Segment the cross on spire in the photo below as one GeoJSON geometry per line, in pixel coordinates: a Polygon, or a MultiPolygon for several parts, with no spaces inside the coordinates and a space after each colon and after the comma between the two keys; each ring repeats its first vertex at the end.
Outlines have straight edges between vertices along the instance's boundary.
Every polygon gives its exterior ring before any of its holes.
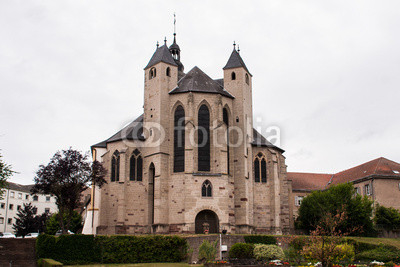
{"type": "Polygon", "coordinates": [[[235,51],[236,48],[236,44],[234,40],[233,45],[235,51]]]}

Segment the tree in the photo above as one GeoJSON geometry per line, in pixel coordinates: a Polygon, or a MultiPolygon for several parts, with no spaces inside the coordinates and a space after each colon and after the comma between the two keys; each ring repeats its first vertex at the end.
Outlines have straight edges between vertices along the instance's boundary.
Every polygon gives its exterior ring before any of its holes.
{"type": "Polygon", "coordinates": [[[376,232],[373,225],[372,219],[372,213],[373,209],[372,204],[373,202],[366,197],[362,197],[357,194],[351,183],[334,185],[325,191],[315,191],[303,199],[299,211],[299,216],[297,220],[299,227],[309,232],[315,230],[323,216],[329,213],[334,216],[338,213],[344,212],[346,215],[346,220],[342,221],[340,226],[338,226],[342,232],[353,232],[354,235],[362,235],[373,236],[376,232]],[[356,231],[352,230],[354,229],[359,229],[356,231]]]}
{"type": "Polygon", "coordinates": [[[11,167],[11,166],[5,163],[2,159],[2,155],[0,153],[0,199],[3,199],[2,194],[3,196],[3,191],[2,189],[7,187],[7,180],[14,172],[11,167]]]}
{"type": "Polygon", "coordinates": [[[313,261],[317,261],[321,262],[322,266],[325,267],[331,266],[333,262],[338,262],[342,260],[352,261],[354,257],[354,247],[347,244],[342,244],[342,237],[352,234],[352,233],[361,230],[356,228],[348,229],[346,233],[341,230],[342,226],[348,219],[345,211],[341,211],[337,210],[335,215],[329,212],[323,213],[314,230],[310,231],[310,237],[307,241],[301,252],[305,259],[313,261]]]}
{"type": "Polygon", "coordinates": [[[374,220],[377,226],[389,230],[396,229],[400,229],[400,213],[397,209],[390,207],[386,207],[378,205],[377,206],[375,211],[375,215],[374,220]]]}
{"type": "Polygon", "coordinates": [[[106,170],[98,161],[90,162],[88,154],[83,155],[79,151],[71,149],[56,152],[47,165],[40,165],[34,180],[35,184],[32,189],[33,194],[39,193],[46,194],[50,194],[55,196],[59,212],[58,212],[60,227],[64,235],[70,227],[71,220],[73,215],[73,211],[78,207],[80,201],[81,193],[85,190],[93,183],[100,187],[106,182],[104,178],[106,174],[106,170]],[[66,224],[63,219],[66,215],[66,224]]]}
{"type": "Polygon", "coordinates": [[[17,236],[21,236],[24,237],[29,233],[38,232],[39,230],[38,220],[41,216],[35,216],[34,211],[35,207],[31,205],[31,203],[26,204],[26,202],[23,207],[23,208],[18,211],[16,220],[14,224],[13,223],[13,228],[15,231],[17,236]]]}
{"type": "MultiPolygon", "coordinates": [[[[47,220],[46,225],[46,233],[49,234],[53,235],[60,229],[59,214],[57,213],[55,214],[54,214],[47,220]]],[[[66,229],[78,234],[82,228],[83,227],[82,222],[82,217],[78,212],[74,211],[73,212],[69,229],[66,229]]],[[[63,216],[64,224],[65,226],[67,223],[67,216],[65,215],[63,216]]]]}

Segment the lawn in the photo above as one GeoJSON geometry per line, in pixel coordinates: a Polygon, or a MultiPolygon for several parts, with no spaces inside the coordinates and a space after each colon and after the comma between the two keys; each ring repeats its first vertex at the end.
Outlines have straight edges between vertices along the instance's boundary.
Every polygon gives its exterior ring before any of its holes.
{"type": "Polygon", "coordinates": [[[91,267],[176,267],[174,266],[181,267],[199,267],[204,265],[192,265],[184,263],[143,263],[141,264],[105,264],[85,265],[63,265],[66,267],[78,266],[91,267]]]}
{"type": "Polygon", "coordinates": [[[352,239],[357,241],[361,241],[367,243],[379,245],[377,244],[381,243],[393,246],[398,248],[399,250],[400,248],[400,239],[388,238],[378,238],[360,237],[349,237],[347,238],[352,239]]]}

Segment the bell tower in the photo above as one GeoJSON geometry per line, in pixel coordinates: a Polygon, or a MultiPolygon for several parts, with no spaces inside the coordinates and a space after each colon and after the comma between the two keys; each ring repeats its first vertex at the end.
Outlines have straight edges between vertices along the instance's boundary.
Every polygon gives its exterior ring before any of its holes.
{"type": "Polygon", "coordinates": [[[240,129],[240,133],[232,141],[237,144],[234,149],[234,155],[235,199],[235,216],[237,233],[246,233],[251,232],[253,221],[252,215],[253,211],[252,182],[252,148],[251,143],[253,139],[253,132],[252,93],[252,77],[239,53],[240,49],[236,50],[236,44],[234,43],[234,47],[229,59],[224,68],[224,88],[234,96],[232,113],[233,117],[233,125],[240,129]]]}

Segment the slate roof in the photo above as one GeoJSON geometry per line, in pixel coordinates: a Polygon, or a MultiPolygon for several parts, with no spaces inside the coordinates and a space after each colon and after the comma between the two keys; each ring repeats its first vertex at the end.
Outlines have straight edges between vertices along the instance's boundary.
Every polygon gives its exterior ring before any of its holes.
{"type": "Polygon", "coordinates": [[[147,65],[144,69],[150,68],[151,67],[160,62],[163,62],[174,66],[178,66],[172,56],[167,46],[168,45],[164,45],[158,48],[157,48],[155,52],[147,65]]]}
{"type": "Polygon", "coordinates": [[[292,186],[293,190],[324,190],[330,185],[357,181],[358,180],[371,177],[390,178],[400,178],[400,164],[382,157],[370,161],[344,171],[333,174],[306,173],[288,172],[287,175],[289,180],[292,180],[292,186]]]}
{"type": "Polygon", "coordinates": [[[253,127],[253,138],[252,145],[255,146],[267,147],[271,148],[276,149],[281,152],[282,152],[283,154],[284,150],[276,146],[271,143],[263,136],[256,130],[253,127]]]}
{"type": "Polygon", "coordinates": [[[9,189],[11,190],[23,192],[28,193],[30,193],[30,191],[33,186],[33,184],[29,185],[23,185],[10,182],[7,182],[8,185],[7,185],[5,189],[9,189]]]}
{"type": "Polygon", "coordinates": [[[238,53],[235,48],[232,52],[230,57],[227,63],[223,69],[230,69],[235,68],[242,67],[251,75],[244,62],[239,53],[238,53]]]}
{"type": "Polygon", "coordinates": [[[143,114],[137,118],[122,129],[115,134],[109,138],[103,141],[92,146],[92,147],[105,148],[107,147],[107,143],[123,140],[138,140],[143,141],[145,140],[143,136],[143,114]]]}
{"type": "Polygon", "coordinates": [[[306,191],[321,190],[325,189],[330,180],[333,174],[308,173],[288,172],[287,175],[288,180],[292,180],[292,190],[302,190],[306,191]]]}
{"type": "Polygon", "coordinates": [[[170,91],[169,94],[173,94],[189,92],[211,93],[218,94],[231,98],[235,98],[222,87],[220,83],[212,79],[200,69],[196,66],[190,70],[184,77],[178,81],[177,87],[170,91]]]}

